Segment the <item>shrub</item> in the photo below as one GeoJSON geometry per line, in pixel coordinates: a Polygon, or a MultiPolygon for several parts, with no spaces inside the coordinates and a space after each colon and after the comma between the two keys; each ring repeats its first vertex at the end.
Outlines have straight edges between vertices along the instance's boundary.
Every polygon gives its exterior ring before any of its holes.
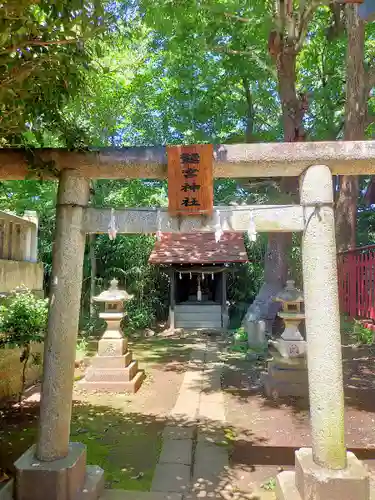
{"type": "Polygon", "coordinates": [[[366,327],[359,321],[354,321],[353,330],[353,336],[358,343],[361,344],[372,344],[373,342],[373,338],[374,334],[372,330],[366,327]]]}
{"type": "Polygon", "coordinates": [[[23,288],[14,291],[5,301],[0,308],[0,344],[0,348],[17,348],[21,349],[20,361],[23,365],[21,384],[21,390],[19,397],[20,403],[25,387],[27,365],[30,360],[35,364],[40,364],[40,354],[32,352],[32,343],[42,343],[47,326],[48,310],[47,300],[35,297],[30,290],[23,288]]]}
{"type": "Polygon", "coordinates": [[[234,334],[234,339],[236,343],[238,342],[242,343],[243,342],[247,342],[248,338],[248,336],[246,330],[245,331],[244,327],[241,327],[237,329],[234,334]]]}

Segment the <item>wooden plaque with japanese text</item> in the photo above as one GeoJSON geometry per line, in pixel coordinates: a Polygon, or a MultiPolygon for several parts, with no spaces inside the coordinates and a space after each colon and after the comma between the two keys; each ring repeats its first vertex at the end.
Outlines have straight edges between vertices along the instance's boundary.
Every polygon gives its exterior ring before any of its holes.
{"type": "Polygon", "coordinates": [[[173,146],[167,146],[168,166],[168,185],[169,213],[172,215],[211,215],[213,210],[213,146],[210,144],[203,145],[173,146]]]}

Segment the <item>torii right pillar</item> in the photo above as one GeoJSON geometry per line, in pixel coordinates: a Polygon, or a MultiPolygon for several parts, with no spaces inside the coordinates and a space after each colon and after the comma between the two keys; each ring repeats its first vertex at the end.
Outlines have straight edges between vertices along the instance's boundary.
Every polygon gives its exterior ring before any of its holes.
{"type": "Polygon", "coordinates": [[[305,229],[303,235],[302,252],[306,326],[308,374],[312,444],[312,448],[302,448],[295,453],[296,463],[295,472],[282,472],[277,477],[277,500],[370,500],[370,485],[369,474],[365,466],[351,453],[346,451],[344,429],[344,399],[337,270],[333,199],[332,173],[324,164],[308,167],[301,181],[301,203],[304,208],[305,229]]]}

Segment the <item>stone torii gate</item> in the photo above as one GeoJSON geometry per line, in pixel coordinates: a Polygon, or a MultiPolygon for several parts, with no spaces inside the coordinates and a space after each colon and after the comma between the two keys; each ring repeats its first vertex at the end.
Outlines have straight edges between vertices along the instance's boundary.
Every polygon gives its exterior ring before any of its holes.
{"type": "MultiPolygon", "coordinates": [[[[333,202],[332,174],[375,174],[375,141],[346,142],[222,145],[214,147],[214,175],[218,178],[234,178],[300,176],[300,205],[232,207],[220,207],[220,222],[223,230],[246,231],[252,213],[257,231],[303,231],[302,243],[307,342],[308,373],[312,436],[312,448],[296,451],[296,473],[283,472],[278,477],[278,499],[325,500],[369,500],[369,477],[366,470],[353,454],[347,453],[344,440],[344,404],[333,202]]],[[[59,150],[40,150],[37,155],[48,163],[52,161],[59,175],[59,181],[48,329],[46,340],[38,442],[16,462],[16,500],[77,500],[81,498],[97,498],[102,484],[102,470],[86,468],[85,447],[77,443],[69,443],[76,338],[78,326],[85,233],[107,232],[111,211],[89,208],[89,178],[166,178],[167,166],[166,149],[161,148],[128,148],[82,153],[59,150]]],[[[216,221],[200,217],[177,220],[164,211],[145,209],[116,211],[119,233],[216,231],[216,221]]],[[[28,173],[28,167],[22,151],[0,150],[0,180],[23,179],[28,173]]],[[[43,178],[57,178],[47,172],[43,178]]]]}

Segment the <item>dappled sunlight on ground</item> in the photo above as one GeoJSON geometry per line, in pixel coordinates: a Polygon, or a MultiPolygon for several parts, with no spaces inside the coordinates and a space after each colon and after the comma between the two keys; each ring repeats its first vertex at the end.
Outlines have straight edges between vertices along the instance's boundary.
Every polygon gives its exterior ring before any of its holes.
{"type": "MultiPolygon", "coordinates": [[[[182,433],[191,428],[196,446],[201,442],[199,436],[204,436],[204,442],[216,447],[218,457],[224,448],[229,455],[229,465],[221,468],[214,478],[203,476],[194,483],[195,495],[219,496],[225,500],[244,498],[249,499],[270,500],[274,498],[274,478],[279,471],[294,468],[294,449],[311,444],[308,404],[306,400],[290,399],[271,401],[264,397],[259,381],[264,362],[246,361],[243,356],[234,356],[226,352],[224,338],[211,338],[220,351],[216,365],[222,363],[221,386],[224,396],[226,422],[215,421],[208,416],[199,422],[173,413],[186,371],[191,373],[191,382],[187,387],[192,394],[197,390],[208,403],[214,403],[218,391],[215,364],[206,359],[203,382],[198,385],[195,374],[203,369],[200,360],[189,361],[192,350],[198,348],[203,336],[189,334],[182,336],[140,338],[129,345],[141,369],[146,369],[146,380],[137,394],[86,393],[75,386],[71,438],[86,444],[88,449],[88,463],[104,467],[107,488],[149,491],[163,441],[163,432],[167,427],[180,428],[182,433]]],[[[346,434],[347,444],[359,458],[365,460],[375,471],[375,440],[373,429],[375,421],[374,356],[370,348],[356,349],[346,346],[344,350],[344,366],[346,393],[346,434]]],[[[39,387],[29,392],[24,408],[6,407],[1,410],[2,426],[0,432],[0,466],[9,474],[13,474],[13,463],[36,439],[39,408],[39,387]]],[[[77,377],[83,374],[82,370],[77,370],[77,377]]]]}

